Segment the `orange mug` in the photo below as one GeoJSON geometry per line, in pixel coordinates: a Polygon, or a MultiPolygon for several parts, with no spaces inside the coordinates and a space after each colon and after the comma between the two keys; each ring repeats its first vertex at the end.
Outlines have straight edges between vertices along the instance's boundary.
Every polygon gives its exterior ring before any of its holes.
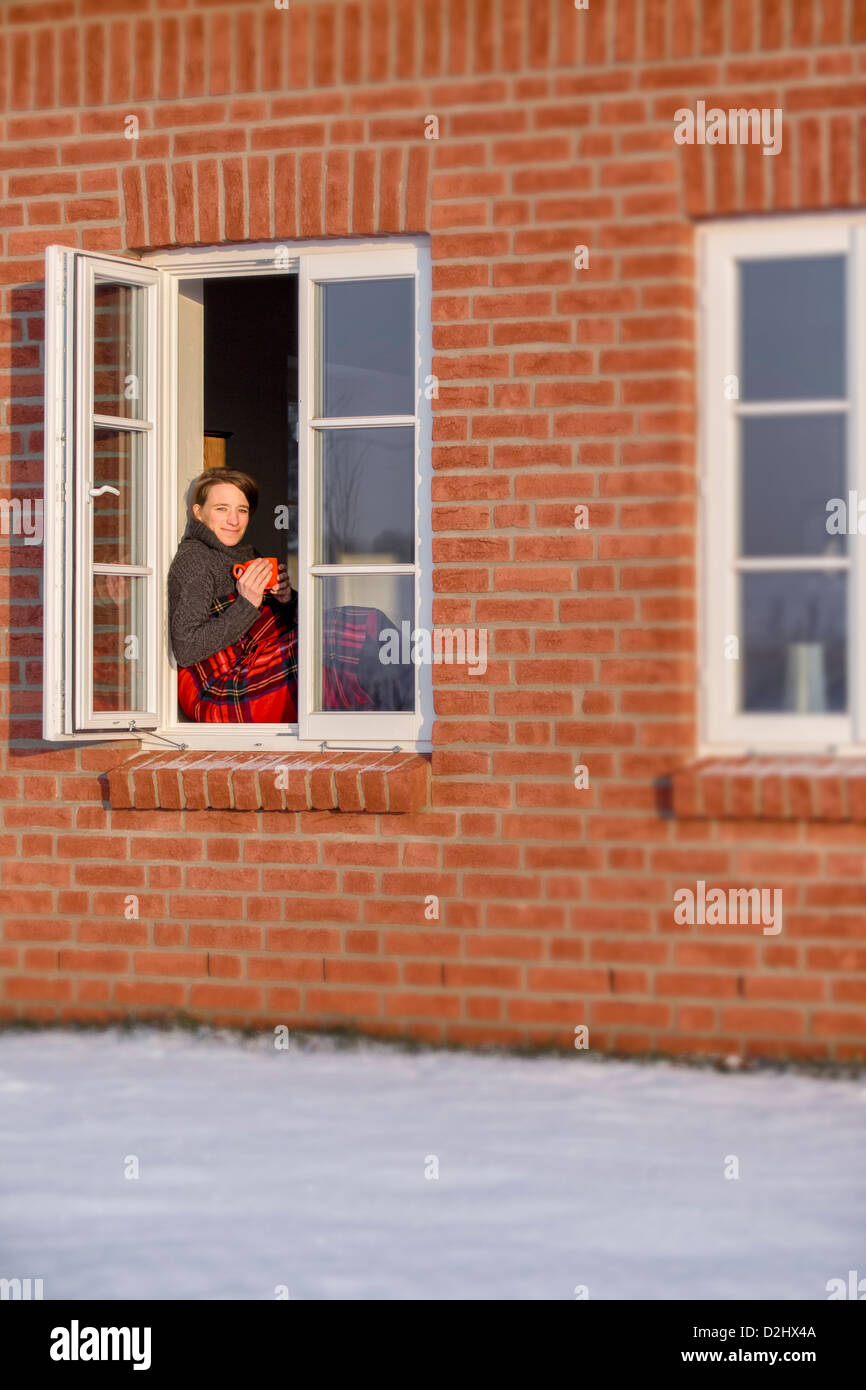
{"type": "Polygon", "coordinates": [[[236,578],[251,565],[257,563],[259,559],[265,558],[270,567],[270,575],[266,590],[276,587],[279,584],[278,559],[273,557],[258,557],[248,562],[235,564],[233,567],[233,575],[236,578]]]}

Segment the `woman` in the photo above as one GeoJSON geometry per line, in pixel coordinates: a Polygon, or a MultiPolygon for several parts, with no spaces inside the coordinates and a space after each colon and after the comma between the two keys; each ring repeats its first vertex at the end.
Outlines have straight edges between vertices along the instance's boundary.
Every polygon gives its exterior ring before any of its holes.
{"type": "MultiPolygon", "coordinates": [[[[252,546],[240,544],[259,499],[254,479],[241,472],[219,468],[202,473],[194,486],[192,515],[167,576],[171,646],[178,664],[178,697],[184,714],[195,722],[294,723],[297,718],[297,600],[284,565],[279,565],[279,584],[268,593],[269,565],[252,546]],[[233,566],[253,560],[252,564],[234,580],[233,566]]],[[[402,710],[414,707],[414,674],[410,665],[381,665],[382,633],[393,627],[386,615],[374,608],[348,605],[324,610],[322,625],[322,708],[326,710],[402,710]]]]}
{"type": "Polygon", "coordinates": [[[168,585],[170,637],[179,670],[178,695],[185,716],[197,722],[246,722],[289,723],[297,719],[297,600],[284,565],[279,565],[279,584],[268,593],[269,565],[252,546],[240,544],[259,500],[257,485],[247,474],[217,467],[206,471],[195,482],[191,517],[169,571],[168,585]],[[254,560],[235,580],[232,566],[254,560]]]}

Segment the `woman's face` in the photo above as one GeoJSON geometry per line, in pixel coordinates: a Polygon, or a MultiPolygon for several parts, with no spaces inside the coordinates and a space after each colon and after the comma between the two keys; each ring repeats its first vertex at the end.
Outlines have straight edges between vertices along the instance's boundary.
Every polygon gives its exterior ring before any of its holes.
{"type": "Polygon", "coordinates": [[[203,504],[193,504],[193,515],[211,529],[226,546],[233,546],[241,540],[247,528],[250,514],[249,502],[243,492],[233,484],[219,483],[210,488],[207,498],[203,504]]]}

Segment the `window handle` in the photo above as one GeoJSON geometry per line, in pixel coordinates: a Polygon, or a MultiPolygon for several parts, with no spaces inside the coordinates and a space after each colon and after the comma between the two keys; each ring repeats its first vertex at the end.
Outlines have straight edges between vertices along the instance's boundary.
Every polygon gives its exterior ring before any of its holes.
{"type": "Polygon", "coordinates": [[[92,487],[88,490],[91,497],[98,497],[106,493],[111,493],[119,497],[121,495],[119,490],[109,485],[104,485],[97,489],[92,487]]]}

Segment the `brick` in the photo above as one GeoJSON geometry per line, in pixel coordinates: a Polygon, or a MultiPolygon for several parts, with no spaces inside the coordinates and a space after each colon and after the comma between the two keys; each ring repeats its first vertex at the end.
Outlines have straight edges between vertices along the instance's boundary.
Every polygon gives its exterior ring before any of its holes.
{"type": "MultiPolygon", "coordinates": [[[[805,1015],[795,1009],[753,1008],[738,1008],[722,1009],[721,1024],[723,1029],[755,1036],[770,1035],[776,1037],[796,1037],[805,1033],[805,1015]]],[[[815,1027],[815,1021],[813,1017],[813,1030],[820,1035],[820,1030],[815,1027]]]]}
{"type": "Polygon", "coordinates": [[[254,1010],[262,1008],[263,998],[262,989],[249,985],[229,985],[212,983],[200,983],[190,985],[189,1003],[192,1009],[200,1008],[205,1010],[225,1009],[233,1012],[239,1010],[254,1010]]]}
{"type": "Polygon", "coordinates": [[[114,986],[114,1001],[118,1004],[143,1007],[160,1005],[168,1007],[181,1008],[186,1000],[187,986],[181,983],[140,981],[117,981],[114,986]]]}
{"type": "Polygon", "coordinates": [[[322,989],[308,988],[305,994],[306,1008],[324,1017],[332,1016],[364,1018],[377,1018],[382,1016],[380,997],[374,990],[355,990],[342,988],[322,989]]]}

